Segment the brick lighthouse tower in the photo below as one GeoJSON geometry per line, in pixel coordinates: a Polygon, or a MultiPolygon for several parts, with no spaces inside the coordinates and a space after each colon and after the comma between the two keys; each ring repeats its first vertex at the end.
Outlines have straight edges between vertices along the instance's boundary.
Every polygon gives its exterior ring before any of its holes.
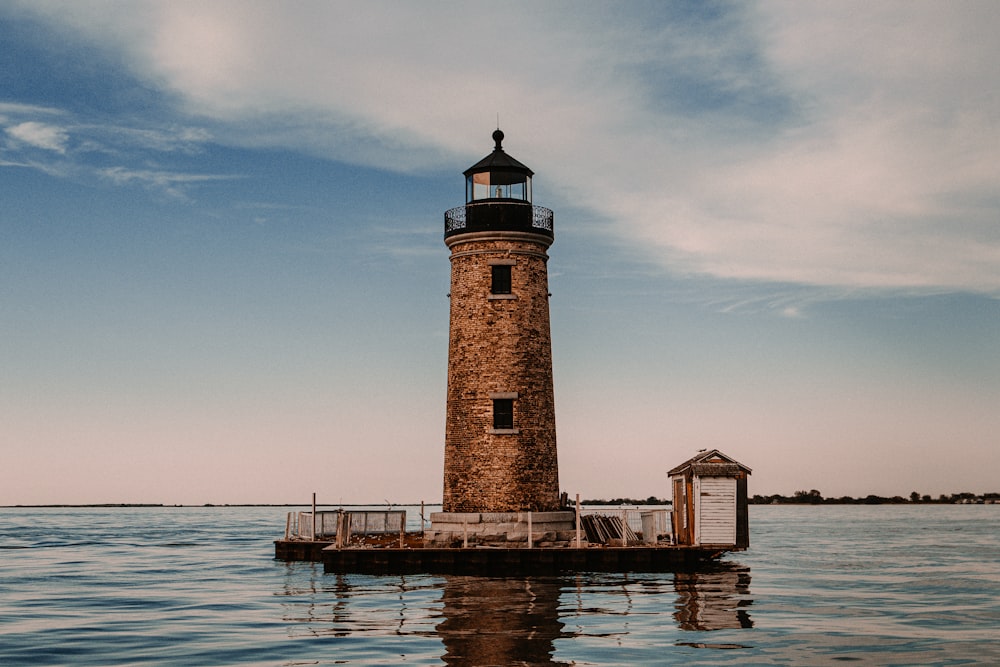
{"type": "MultiPolygon", "coordinates": [[[[560,507],[548,300],[547,250],[553,241],[553,211],[531,204],[532,170],[502,150],[503,132],[498,129],[493,133],[494,151],[466,171],[466,204],[446,211],[444,240],[451,252],[450,326],[443,501],[443,514],[431,517],[435,530],[450,530],[460,516],[466,533],[480,522],[510,523],[523,513],[545,513],[537,521],[559,520],[570,525],[549,526],[553,529],[572,528],[572,513],[558,512],[560,507]]],[[[484,525],[474,530],[483,533],[498,532],[484,525]]]]}

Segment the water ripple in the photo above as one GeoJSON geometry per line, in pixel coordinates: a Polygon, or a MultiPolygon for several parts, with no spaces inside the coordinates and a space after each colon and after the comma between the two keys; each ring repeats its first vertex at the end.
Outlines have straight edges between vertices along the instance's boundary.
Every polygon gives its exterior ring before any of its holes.
{"type": "Polygon", "coordinates": [[[629,665],[665,662],[697,665],[808,664],[960,665],[1000,663],[995,633],[1000,624],[1000,506],[752,507],[752,550],[731,556],[719,567],[702,573],[641,575],[597,574],[542,578],[325,575],[317,564],[274,562],[272,541],[284,529],[284,508],[186,508],[0,509],[0,665],[227,665],[524,664],[629,665]]]}

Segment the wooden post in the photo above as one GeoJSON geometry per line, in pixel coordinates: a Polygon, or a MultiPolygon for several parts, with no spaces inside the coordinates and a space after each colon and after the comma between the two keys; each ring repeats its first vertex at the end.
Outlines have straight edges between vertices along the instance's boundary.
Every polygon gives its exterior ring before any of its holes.
{"type": "Polygon", "coordinates": [[[576,493],[576,515],[575,519],[576,525],[576,548],[581,548],[581,513],[580,494],[576,493]]]}
{"type": "Polygon", "coordinates": [[[424,515],[425,517],[424,508],[424,501],[421,501],[420,517],[421,521],[420,532],[422,538],[424,535],[424,515]]]}
{"type": "Polygon", "coordinates": [[[463,518],[463,548],[468,548],[467,519],[463,518]]]}
{"type": "Polygon", "coordinates": [[[530,550],[533,546],[532,523],[532,512],[529,510],[527,520],[527,546],[530,550]]]}
{"type": "Polygon", "coordinates": [[[404,510],[401,517],[401,522],[399,536],[399,547],[400,549],[404,548],[404,539],[406,524],[406,515],[404,510]]]}
{"type": "Polygon", "coordinates": [[[314,491],[312,494],[312,529],[311,540],[314,541],[316,540],[316,494],[314,491]]]}
{"type": "Polygon", "coordinates": [[[290,526],[291,522],[292,512],[288,512],[286,515],[286,520],[285,541],[289,540],[290,532],[290,526]]]}

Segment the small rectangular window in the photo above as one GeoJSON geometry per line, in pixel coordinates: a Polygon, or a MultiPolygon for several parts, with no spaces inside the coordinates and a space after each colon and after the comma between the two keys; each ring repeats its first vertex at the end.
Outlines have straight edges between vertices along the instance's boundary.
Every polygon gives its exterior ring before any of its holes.
{"type": "Polygon", "coordinates": [[[491,265],[492,275],[491,294],[511,294],[511,266],[505,264],[501,265],[491,265]]]}
{"type": "Polygon", "coordinates": [[[493,399],[493,428],[499,430],[509,430],[514,428],[513,411],[513,399],[493,399]]]}

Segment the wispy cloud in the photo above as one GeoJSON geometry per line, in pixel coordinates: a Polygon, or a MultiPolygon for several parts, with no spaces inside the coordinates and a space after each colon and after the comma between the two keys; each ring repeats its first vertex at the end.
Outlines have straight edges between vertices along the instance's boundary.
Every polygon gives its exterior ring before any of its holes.
{"type": "Polygon", "coordinates": [[[98,170],[98,174],[103,178],[117,185],[138,184],[164,193],[173,197],[186,198],[186,186],[193,184],[224,180],[231,180],[239,177],[226,175],[198,174],[142,169],[131,169],[123,167],[111,167],[98,170]]]}
{"type": "Polygon", "coordinates": [[[64,154],[69,137],[68,132],[62,127],[34,121],[27,121],[6,128],[7,134],[19,141],[32,146],[64,154]]]}
{"type": "Polygon", "coordinates": [[[346,7],[322,2],[281,3],[171,2],[140,4],[123,13],[117,4],[33,3],[33,9],[125,52],[139,75],[177,95],[189,113],[214,120],[216,140],[239,145],[291,147],[358,164],[404,170],[461,165],[489,149],[488,132],[499,110],[509,150],[539,172],[536,193],[590,209],[644,255],[677,272],[741,280],[859,289],[964,290],[1000,294],[1000,197],[1000,106],[991,65],[1000,59],[1000,8],[994,3],[780,3],[689,5],[663,3],[581,7],[573,3],[517,4],[505,7],[368,3],[346,7]]]}
{"type": "Polygon", "coordinates": [[[187,154],[196,154],[202,151],[204,144],[212,140],[212,135],[207,129],[200,127],[175,126],[166,128],[133,127],[106,125],[91,125],[85,128],[96,139],[106,145],[135,150],[141,149],[159,152],[179,152],[187,154]]]}
{"type": "Polygon", "coordinates": [[[16,167],[34,169],[55,177],[94,178],[120,186],[136,185],[177,198],[187,198],[189,186],[205,182],[239,178],[231,175],[205,174],[135,166],[148,165],[153,155],[174,153],[197,154],[212,137],[205,128],[187,126],[153,127],[133,127],[111,122],[81,121],[69,113],[55,108],[12,103],[0,103],[0,125],[7,140],[1,143],[3,154],[0,167],[16,167]],[[90,159],[95,153],[105,157],[103,162],[90,159]],[[54,124],[48,119],[58,116],[61,124],[54,124]],[[109,160],[120,162],[109,166],[105,163],[109,160]]]}
{"type": "Polygon", "coordinates": [[[64,113],[61,110],[50,107],[12,102],[4,101],[0,101],[0,120],[3,120],[3,116],[10,114],[15,115],[29,114],[33,116],[42,115],[60,115],[64,113]]]}

